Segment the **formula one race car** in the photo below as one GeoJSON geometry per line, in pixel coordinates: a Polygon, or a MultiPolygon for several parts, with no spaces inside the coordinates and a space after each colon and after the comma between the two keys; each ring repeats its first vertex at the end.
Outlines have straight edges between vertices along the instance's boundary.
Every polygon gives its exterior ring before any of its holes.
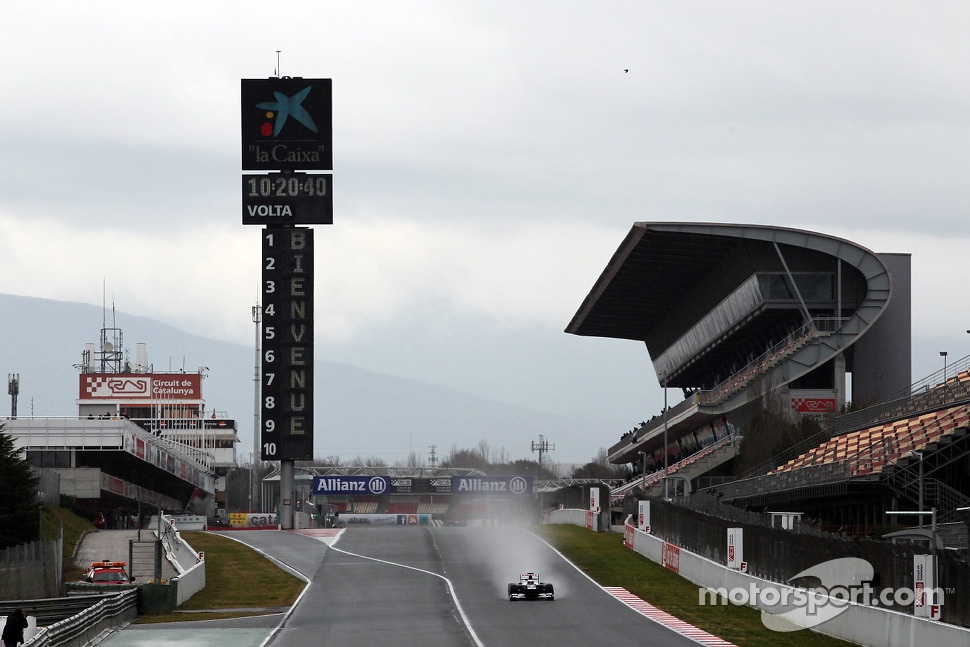
{"type": "Polygon", "coordinates": [[[532,572],[521,574],[519,583],[508,583],[508,597],[510,601],[519,599],[530,600],[536,600],[541,599],[554,600],[554,589],[552,583],[544,583],[539,581],[539,574],[532,572]]]}

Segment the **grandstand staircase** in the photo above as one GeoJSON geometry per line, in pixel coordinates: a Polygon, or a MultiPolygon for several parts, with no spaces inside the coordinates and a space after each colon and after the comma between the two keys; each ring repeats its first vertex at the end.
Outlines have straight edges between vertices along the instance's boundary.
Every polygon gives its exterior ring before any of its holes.
{"type": "MultiPolygon", "coordinates": [[[[970,497],[931,476],[935,472],[970,453],[970,430],[960,429],[938,442],[927,445],[922,451],[923,474],[922,483],[924,509],[937,508],[937,523],[957,522],[961,520],[953,513],[957,508],[970,507],[970,497]]],[[[887,467],[884,471],[884,482],[899,494],[918,506],[920,499],[920,460],[918,456],[911,456],[887,467]]]]}
{"type": "MultiPolygon", "coordinates": [[[[670,467],[668,474],[687,478],[692,481],[732,459],[738,455],[740,442],[729,442],[716,447],[710,453],[702,452],[677,463],[670,467]]],[[[663,496],[663,479],[657,479],[656,481],[648,485],[645,492],[646,497],[656,497],[663,496]]]]}
{"type": "Polygon", "coordinates": [[[698,403],[708,406],[722,404],[748,388],[752,383],[761,378],[767,373],[787,360],[817,338],[832,333],[820,331],[813,323],[806,325],[786,339],[778,343],[759,357],[708,391],[699,392],[698,403]]]}

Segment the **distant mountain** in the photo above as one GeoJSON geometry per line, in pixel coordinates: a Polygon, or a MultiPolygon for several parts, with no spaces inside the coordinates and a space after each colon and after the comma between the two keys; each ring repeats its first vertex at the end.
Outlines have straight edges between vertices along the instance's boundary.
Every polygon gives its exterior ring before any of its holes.
{"type": "MultiPolygon", "coordinates": [[[[366,371],[349,364],[315,361],[315,454],[320,457],[337,456],[344,460],[378,458],[389,464],[404,463],[412,452],[424,462],[434,444],[439,458],[445,458],[452,448],[478,448],[482,442],[494,453],[502,452],[509,458],[533,457],[530,444],[541,434],[553,439],[566,433],[589,435],[588,447],[608,446],[617,427],[614,421],[551,414],[501,402],[425,382],[366,371]]],[[[125,347],[134,359],[136,343],[147,343],[149,362],[156,372],[195,372],[207,366],[203,389],[207,407],[235,419],[240,432],[239,458],[245,461],[252,450],[255,348],[191,335],[158,321],[84,304],[0,294],[0,374],[20,374],[19,416],[75,416],[79,369],[84,344],[98,342],[102,324],[123,329],[125,347]]],[[[552,461],[585,462],[592,459],[595,448],[587,455],[551,456],[552,461]]],[[[10,415],[10,402],[0,408],[3,417],[10,415]]]]}

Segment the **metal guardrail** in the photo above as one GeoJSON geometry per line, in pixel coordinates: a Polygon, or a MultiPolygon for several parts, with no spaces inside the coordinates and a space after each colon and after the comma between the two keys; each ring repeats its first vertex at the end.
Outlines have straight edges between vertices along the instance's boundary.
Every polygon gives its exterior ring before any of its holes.
{"type": "MultiPolygon", "coordinates": [[[[740,435],[732,433],[702,448],[696,452],[668,466],[667,475],[675,474],[704,459],[714,454],[722,447],[733,445],[740,442],[740,435]]],[[[665,475],[663,467],[648,474],[633,478],[612,490],[610,497],[612,503],[620,502],[628,493],[632,492],[637,488],[641,488],[644,492],[654,485],[661,482],[665,475]]]]}
{"type": "Polygon", "coordinates": [[[106,597],[94,605],[72,616],[38,631],[31,639],[24,643],[24,647],[81,647],[88,644],[107,630],[129,622],[138,616],[138,588],[131,588],[114,595],[106,597]]]}
{"type": "Polygon", "coordinates": [[[970,369],[970,355],[964,357],[951,362],[943,368],[933,373],[914,383],[908,388],[894,394],[889,399],[893,399],[923,392],[934,389],[943,384],[951,384],[961,374],[970,369]]]}
{"type": "Polygon", "coordinates": [[[9,601],[0,601],[0,615],[7,616],[15,609],[20,608],[26,610],[29,615],[37,618],[38,624],[45,625],[50,625],[70,617],[117,593],[99,594],[81,595],[55,598],[9,601]]]}
{"type": "Polygon", "coordinates": [[[829,317],[816,317],[807,322],[736,372],[711,389],[696,392],[698,403],[704,405],[718,404],[740,391],[756,378],[817,337],[833,334],[848,319],[829,317]]]}
{"type": "MultiPolygon", "coordinates": [[[[37,612],[38,606],[48,613],[58,613],[62,615],[70,610],[75,610],[73,614],[41,629],[29,640],[24,643],[24,647],[81,647],[89,643],[104,631],[128,622],[137,616],[138,588],[132,587],[114,594],[18,602],[14,608],[25,608],[30,615],[38,616],[39,622],[43,616],[37,612]],[[82,604],[81,610],[76,610],[82,604]]],[[[4,607],[0,607],[0,612],[10,614],[4,607]]]]}

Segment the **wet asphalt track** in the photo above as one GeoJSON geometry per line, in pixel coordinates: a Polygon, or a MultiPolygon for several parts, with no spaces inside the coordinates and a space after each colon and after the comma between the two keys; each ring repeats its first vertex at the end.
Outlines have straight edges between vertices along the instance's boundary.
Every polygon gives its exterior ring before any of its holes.
{"type": "Polygon", "coordinates": [[[697,643],[663,627],[626,607],[585,577],[548,546],[526,530],[513,527],[469,528],[418,527],[350,527],[331,549],[316,539],[292,533],[250,531],[233,533],[234,537],[267,553],[306,575],[313,583],[266,647],[299,645],[370,646],[378,645],[469,646],[505,647],[546,645],[571,646],[634,644],[640,646],[687,647],[697,643]],[[555,584],[556,601],[507,601],[506,586],[526,570],[538,571],[542,580],[555,584]],[[457,597],[457,605],[449,592],[452,588],[457,597]]]}

